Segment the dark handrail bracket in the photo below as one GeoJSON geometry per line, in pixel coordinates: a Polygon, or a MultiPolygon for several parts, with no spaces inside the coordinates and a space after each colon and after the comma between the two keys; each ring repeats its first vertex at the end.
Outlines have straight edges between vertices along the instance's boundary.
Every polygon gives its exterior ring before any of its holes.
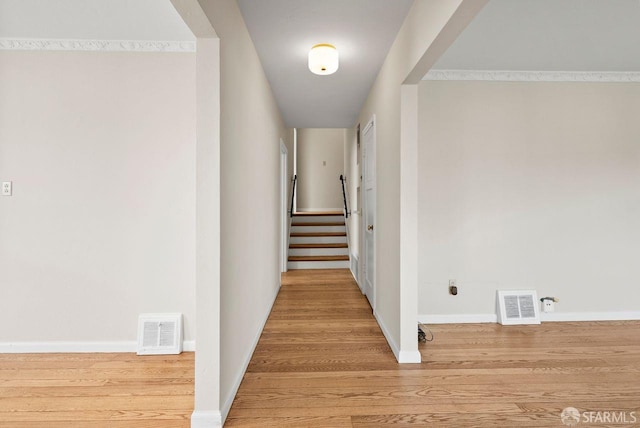
{"type": "Polygon", "coordinates": [[[340,178],[342,188],[343,200],[344,206],[345,218],[348,218],[350,213],[348,209],[346,193],[345,185],[346,179],[343,175],[340,175],[339,180],[340,178]]]}
{"type": "Polygon", "coordinates": [[[292,176],[292,183],[293,181],[292,188],[290,204],[290,208],[289,213],[290,217],[293,217],[294,213],[293,211],[294,207],[294,201],[296,186],[297,179],[297,175],[292,176]]]}

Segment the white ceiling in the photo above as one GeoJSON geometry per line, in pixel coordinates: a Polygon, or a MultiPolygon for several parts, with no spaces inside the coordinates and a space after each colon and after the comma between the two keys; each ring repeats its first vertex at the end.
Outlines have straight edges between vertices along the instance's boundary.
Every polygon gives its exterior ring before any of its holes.
{"type": "Polygon", "coordinates": [[[7,0],[0,0],[0,38],[53,39],[166,41],[192,41],[196,39],[168,0],[7,0]]]}
{"type": "Polygon", "coordinates": [[[287,126],[303,128],[345,128],[354,126],[358,114],[403,21],[411,4],[412,0],[238,0],[242,13],[287,126]],[[327,76],[314,75],[307,69],[307,55],[311,47],[318,43],[331,43],[337,47],[340,57],[340,68],[335,74],[327,76]]]}
{"type": "Polygon", "coordinates": [[[464,70],[558,71],[640,71],[640,0],[491,0],[435,65],[433,69],[464,70]]]}

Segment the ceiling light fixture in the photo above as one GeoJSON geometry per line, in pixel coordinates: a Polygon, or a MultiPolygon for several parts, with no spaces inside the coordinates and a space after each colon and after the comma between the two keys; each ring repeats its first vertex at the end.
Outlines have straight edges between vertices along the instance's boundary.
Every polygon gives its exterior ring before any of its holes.
{"type": "Polygon", "coordinates": [[[312,48],[308,56],[308,66],[311,72],[320,75],[329,75],[335,73],[339,66],[339,56],[336,47],[330,44],[315,44],[312,48]]]}

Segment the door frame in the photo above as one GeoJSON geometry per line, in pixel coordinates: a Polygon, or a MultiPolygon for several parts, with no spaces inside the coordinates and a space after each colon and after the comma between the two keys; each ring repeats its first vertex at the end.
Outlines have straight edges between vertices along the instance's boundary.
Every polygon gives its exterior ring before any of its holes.
{"type": "Polygon", "coordinates": [[[288,204],[289,183],[288,176],[288,150],[282,139],[280,139],[280,188],[281,210],[280,221],[281,225],[280,252],[280,272],[287,272],[288,251],[289,241],[289,218],[287,206],[288,204]]]}
{"type": "MultiPolygon", "coordinates": [[[[369,209],[373,210],[375,224],[376,210],[376,192],[377,188],[376,184],[376,119],[374,113],[367,123],[362,129],[361,136],[361,153],[362,157],[361,164],[362,170],[361,199],[361,205],[362,209],[360,233],[361,239],[361,243],[362,289],[364,295],[368,289],[367,278],[367,271],[371,268],[367,263],[368,255],[366,241],[368,233],[367,228],[367,214],[369,209]],[[370,175],[372,175],[373,185],[373,206],[369,206],[367,199],[367,182],[370,175]],[[371,147],[367,147],[365,136],[369,131],[372,132],[372,136],[371,147]],[[367,158],[372,158],[372,172],[367,167],[367,158]]],[[[374,315],[376,310],[376,250],[375,246],[376,240],[376,226],[371,233],[371,239],[373,239],[372,252],[373,266],[371,286],[371,304],[374,315]]]]}

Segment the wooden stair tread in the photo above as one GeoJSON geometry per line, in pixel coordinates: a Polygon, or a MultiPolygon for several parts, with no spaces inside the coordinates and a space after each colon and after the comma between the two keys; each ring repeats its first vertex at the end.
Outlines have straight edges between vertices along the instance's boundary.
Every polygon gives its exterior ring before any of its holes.
{"type": "Polygon", "coordinates": [[[348,244],[346,243],[311,243],[307,244],[290,244],[289,248],[295,249],[312,248],[348,248],[348,244]]]}
{"type": "Polygon", "coordinates": [[[338,211],[328,211],[326,212],[295,212],[293,215],[295,216],[304,217],[323,216],[343,216],[343,213],[338,211]]]}
{"type": "Polygon", "coordinates": [[[294,232],[296,233],[291,233],[290,237],[315,237],[338,236],[345,236],[346,238],[346,232],[294,232]]]}
{"type": "Polygon", "coordinates": [[[320,255],[318,256],[289,256],[288,261],[293,261],[291,262],[298,261],[349,261],[349,255],[320,255]]]}
{"type": "Polygon", "coordinates": [[[292,223],[291,226],[345,226],[345,222],[310,222],[306,223],[302,222],[303,223],[292,223]]]}

